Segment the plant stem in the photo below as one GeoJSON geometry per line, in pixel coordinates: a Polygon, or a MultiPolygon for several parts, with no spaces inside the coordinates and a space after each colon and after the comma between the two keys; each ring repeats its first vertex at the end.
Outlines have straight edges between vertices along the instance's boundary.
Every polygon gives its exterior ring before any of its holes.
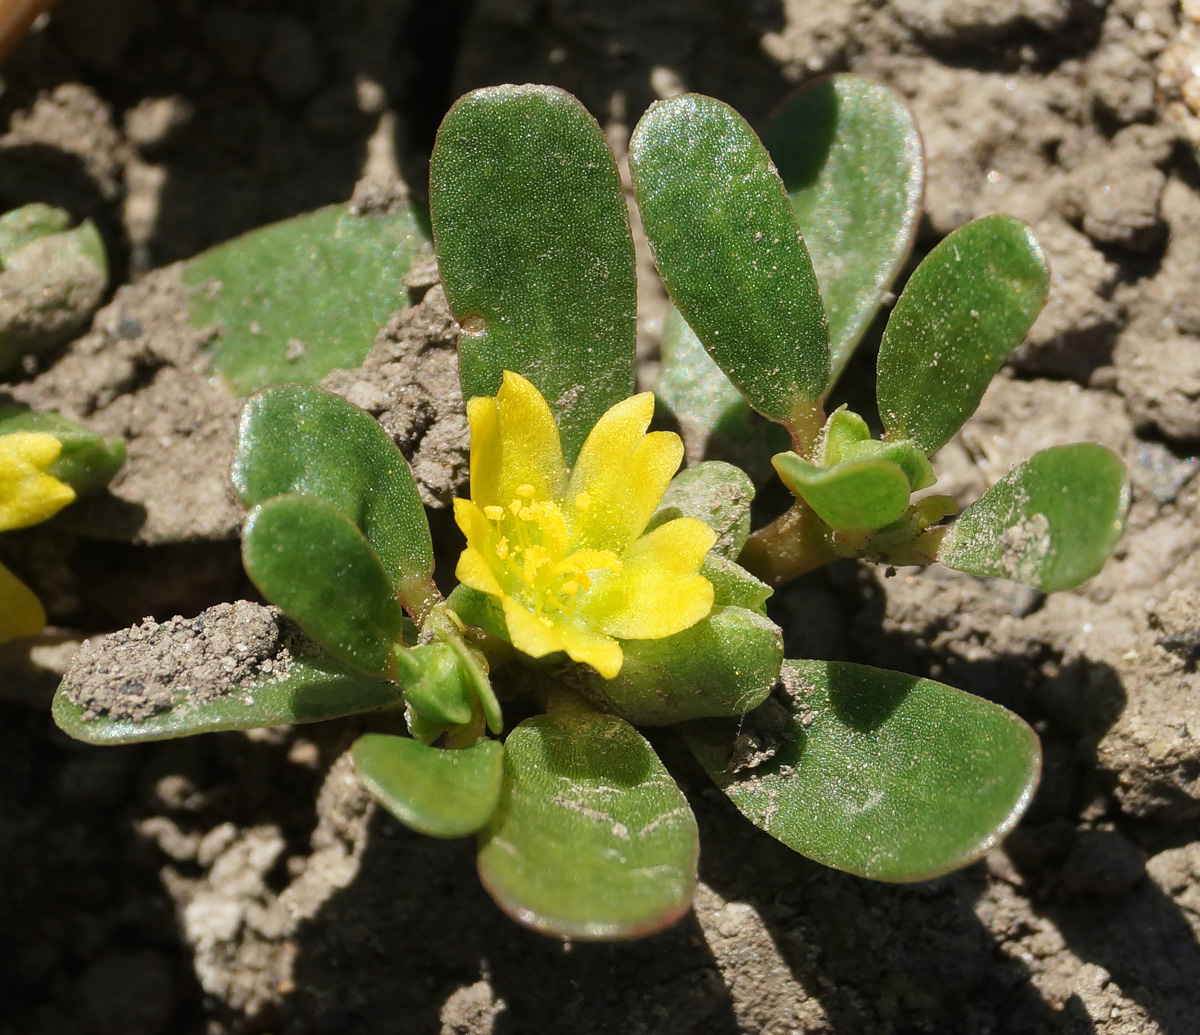
{"type": "Polygon", "coordinates": [[[52,0],[0,0],[0,61],[4,58],[15,45],[21,40],[37,18],[51,6],[52,0]]]}
{"type": "Polygon", "coordinates": [[[773,587],[779,585],[839,558],[842,554],[836,551],[827,538],[827,528],[807,505],[797,499],[792,507],[769,524],[751,534],[739,558],[739,563],[757,577],[773,587]]]}

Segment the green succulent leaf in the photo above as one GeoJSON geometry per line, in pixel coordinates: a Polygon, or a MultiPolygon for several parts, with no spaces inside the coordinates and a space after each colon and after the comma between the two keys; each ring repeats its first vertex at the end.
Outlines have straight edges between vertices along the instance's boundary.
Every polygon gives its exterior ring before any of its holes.
{"type": "Polygon", "coordinates": [[[1024,338],[1045,301],[1050,275],[1043,250],[1027,225],[1007,215],[997,214],[974,220],[949,234],[922,262],[905,287],[889,319],[879,351],[877,389],[880,414],[889,439],[913,439],[928,455],[943,446],[975,410],[988,384],[1011,350],[1024,338]]]}
{"type": "Polygon", "coordinates": [[[353,756],[356,772],[363,785],[388,811],[409,828],[434,837],[451,838],[467,836],[483,828],[491,817],[500,798],[504,769],[504,748],[498,741],[484,739],[462,749],[438,749],[406,737],[368,733],[354,743],[353,756]]]}
{"type": "Polygon", "coordinates": [[[30,243],[48,236],[66,231],[70,225],[71,217],[67,211],[42,203],[34,202],[9,211],[0,216],[0,270],[6,265],[14,255],[30,243]]]}
{"type": "Polygon", "coordinates": [[[293,493],[273,497],[251,510],[243,531],[243,559],[247,573],[263,595],[297,623],[315,641],[341,661],[373,676],[395,677],[397,671],[393,645],[403,637],[403,613],[381,559],[356,525],[338,508],[321,498],[293,493]]]}
{"type": "Polygon", "coordinates": [[[595,702],[638,725],[661,726],[701,717],[740,715],[759,705],[770,693],[778,679],[783,653],[782,633],[774,623],[754,611],[734,606],[715,607],[708,617],[680,633],[659,640],[623,640],[624,662],[620,672],[612,681],[590,674],[584,692],[595,702]]]}
{"type": "Polygon", "coordinates": [[[402,279],[416,261],[430,257],[431,247],[412,208],[407,205],[388,215],[356,214],[345,205],[334,205],[263,227],[209,249],[183,264],[183,280],[190,289],[190,322],[198,328],[214,326],[219,330],[212,358],[212,368],[226,378],[235,392],[243,396],[269,384],[285,382],[316,383],[332,369],[360,365],[389,316],[408,302],[402,279]]]}
{"type": "Polygon", "coordinates": [[[779,422],[805,419],[826,390],[829,377],[829,336],[816,278],[790,202],[765,148],[742,118],[728,106],[707,96],[687,95],[655,103],[641,119],[630,141],[630,160],[636,197],[662,279],[678,308],[722,370],[761,414],[779,422]]]}
{"type": "Polygon", "coordinates": [[[571,94],[550,86],[499,86],[471,92],[454,103],[439,129],[430,167],[430,210],[439,264],[447,299],[463,330],[458,344],[463,397],[496,395],[505,369],[527,376],[547,399],[559,423],[566,461],[572,464],[588,432],[607,409],[633,393],[636,340],[636,272],[628,216],[613,156],[597,123],[571,94]]]}
{"type": "Polygon", "coordinates": [[[938,559],[948,567],[975,575],[1003,577],[1048,592],[1072,588],[1096,574],[1111,554],[1123,532],[1129,503],[1129,482],[1123,463],[1113,452],[1097,444],[1085,443],[1047,448],[1017,466],[960,515],[945,534],[938,549],[938,559]]]}
{"type": "Polygon", "coordinates": [[[799,90],[771,116],[760,135],[784,182],[815,269],[829,324],[832,381],[836,380],[880,306],[886,292],[910,252],[920,214],[924,175],[923,146],[911,112],[902,98],[882,84],[848,73],[821,78],[799,90]]]}
{"type": "Polygon", "coordinates": [[[765,603],[773,594],[773,589],[733,561],[715,551],[710,551],[699,572],[713,585],[715,595],[714,606],[726,606],[731,605],[765,615],[765,603]]]}
{"type": "Polygon", "coordinates": [[[209,732],[249,729],[326,720],[404,705],[401,687],[392,681],[363,674],[322,653],[293,656],[282,674],[265,674],[229,689],[225,694],[207,701],[190,700],[185,689],[177,690],[171,707],[142,719],[115,719],[105,715],[87,718],[83,708],[71,700],[61,686],[52,702],[52,716],[57,725],[71,737],[91,744],[110,745],[169,739],[209,732]]]}
{"type": "Polygon", "coordinates": [[[718,539],[712,550],[731,560],[736,558],[745,544],[750,530],[750,507],[755,495],[754,486],[748,475],[733,465],[719,461],[706,461],[685,469],[675,476],[647,527],[647,531],[676,518],[685,516],[697,518],[718,533],[718,539]]]}
{"type": "Polygon", "coordinates": [[[513,918],[542,932],[565,938],[594,940],[632,938],[654,933],[677,921],[690,906],[697,878],[698,834],[694,817],[683,794],[643,737],[622,719],[570,705],[561,710],[524,721],[511,732],[505,744],[505,780],[500,803],[481,838],[478,860],[480,877],[493,898],[513,918]]]}
{"type": "Polygon", "coordinates": [[[369,415],[333,393],[307,386],[287,385],[265,389],[248,400],[241,416],[232,474],[233,485],[248,509],[281,494],[296,492],[324,499],[342,512],[366,536],[382,562],[394,591],[412,613],[422,615],[435,597],[432,585],[433,553],[427,518],[408,465],[390,438],[369,415]]]}
{"type": "Polygon", "coordinates": [[[969,864],[992,848],[1011,830],[1030,801],[1040,773],[1040,748],[1036,735],[1021,719],[999,706],[932,680],[848,663],[816,661],[788,661],[783,672],[787,709],[771,705],[739,722],[710,720],[684,727],[684,735],[699,761],[747,819],[798,852],[826,865],[872,879],[897,882],[924,880],[969,864]],[[756,755],[736,757],[734,744],[740,733],[757,741],[756,755]]]}
{"type": "Polygon", "coordinates": [[[781,480],[795,495],[804,500],[824,522],[837,531],[849,533],[862,533],[876,530],[900,518],[907,509],[911,490],[907,475],[897,464],[885,459],[847,460],[831,468],[820,468],[806,462],[794,453],[786,452],[775,456],[772,461],[781,480]]]}
{"type": "Polygon", "coordinates": [[[447,608],[455,613],[465,625],[477,628],[502,641],[510,642],[506,622],[501,605],[495,597],[461,583],[454,588],[446,601],[447,608]]]}
{"type": "Polygon", "coordinates": [[[100,490],[113,478],[126,458],[126,445],[120,438],[104,438],[56,414],[37,412],[19,404],[0,406],[0,434],[16,432],[43,432],[53,435],[63,446],[59,456],[47,469],[48,473],[69,485],[80,495],[100,490]]]}

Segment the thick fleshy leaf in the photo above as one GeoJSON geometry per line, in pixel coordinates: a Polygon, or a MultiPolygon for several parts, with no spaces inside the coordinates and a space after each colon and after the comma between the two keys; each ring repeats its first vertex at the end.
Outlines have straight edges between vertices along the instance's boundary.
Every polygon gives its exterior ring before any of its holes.
{"type": "Polygon", "coordinates": [[[0,434],[22,431],[52,434],[62,444],[62,450],[57,459],[48,466],[47,473],[67,484],[80,495],[100,489],[109,482],[123,464],[126,454],[125,442],[118,438],[103,438],[56,414],[37,412],[18,404],[0,406],[0,434]]]}
{"type": "Polygon", "coordinates": [[[889,439],[912,439],[929,454],[943,446],[975,410],[987,386],[1011,350],[1022,341],[1045,301],[1050,276],[1044,252],[1028,226],[1010,216],[996,213],[973,221],[952,232],[923,260],[906,285],[888,321],[879,352],[877,388],[880,414],[889,439]]]}
{"type": "Polygon", "coordinates": [[[750,507],[755,495],[754,484],[744,472],[735,466],[719,461],[705,461],[679,472],[670,483],[646,529],[651,530],[676,518],[686,516],[701,520],[716,532],[718,537],[712,551],[734,560],[745,544],[750,528],[750,507]]]}
{"type": "Polygon", "coordinates": [[[505,741],[505,780],[500,804],[481,838],[478,862],[481,879],[493,898],[512,918],[544,933],[572,939],[622,939],[649,935],[674,923],[689,908],[697,880],[698,831],[685,797],[644,738],[624,720],[575,706],[521,722],[505,741]]]}
{"type": "Polygon", "coordinates": [[[86,719],[84,709],[70,699],[61,685],[52,703],[52,716],[59,727],[70,736],[89,743],[107,745],[169,739],[207,732],[250,729],[289,724],[314,722],[404,705],[401,688],[397,683],[361,673],[324,654],[293,656],[283,674],[269,674],[231,688],[229,692],[205,701],[191,700],[183,689],[176,693],[172,706],[140,720],[102,716],[86,719]]]}
{"type": "Polygon", "coordinates": [[[907,508],[911,491],[908,479],[899,466],[885,459],[850,460],[831,468],[819,468],[807,463],[790,451],[773,457],[773,463],[782,481],[794,494],[803,499],[822,520],[835,530],[850,533],[870,532],[901,518],[907,508]]]}
{"type": "Polygon", "coordinates": [[[924,166],[921,139],[909,107],[899,95],[883,84],[850,74],[836,74],[802,87],[769,118],[760,135],[784,182],[815,269],[829,324],[832,380],[836,380],[880,306],[884,296],[911,249],[920,216],[924,166]]]}
{"type": "Polygon", "coordinates": [[[403,614],[380,558],[355,524],[339,509],[319,497],[294,494],[278,495],[255,507],[244,524],[242,553],[246,571],[265,598],[294,620],[310,637],[337,658],[371,675],[394,677],[397,671],[393,647],[403,636],[403,614]]]}
{"type": "Polygon", "coordinates": [[[947,532],[938,549],[938,559],[948,567],[975,575],[1000,576],[1048,592],[1070,589],[1096,574],[1111,554],[1123,532],[1129,503],[1129,481],[1123,464],[1113,452],[1097,444],[1085,443],[1047,448],[1017,466],[960,515],[947,532]]]}
{"type": "Polygon", "coordinates": [[[749,820],[796,851],[829,866],[872,879],[898,882],[924,880],[966,865],[990,850],[1011,830],[1030,801],[1040,772],[1040,748],[1036,735],[1021,719],[999,706],[932,680],[848,663],[791,660],[784,665],[783,682],[789,703],[785,717],[749,715],[743,722],[710,720],[684,727],[684,735],[698,760],[749,820]],[[734,747],[739,737],[755,745],[750,756],[734,747]]]}
{"type": "Polygon", "coordinates": [[[504,749],[498,741],[484,739],[462,749],[438,749],[406,737],[368,733],[354,743],[353,756],[356,772],[364,787],[390,812],[409,828],[434,837],[453,838],[466,836],[482,829],[494,812],[502,790],[504,749]]]}
{"type": "Polygon", "coordinates": [[[765,148],[742,118],[727,105],[706,96],[686,95],[655,103],[641,119],[630,141],[630,162],[638,204],[660,273],[673,301],[723,371],[761,414],[778,421],[807,420],[829,380],[829,335],[815,275],[790,202],[765,148]]]}
{"type": "Polygon", "coordinates": [[[740,715],[763,703],[777,681],[783,654],[782,635],[777,625],[754,611],[733,606],[715,608],[710,616],[680,633],[663,639],[623,640],[624,662],[619,675],[609,680],[591,675],[584,692],[597,703],[638,725],[654,726],[667,725],[701,717],[740,715]]]}
{"type": "Polygon", "coordinates": [[[712,584],[714,591],[714,606],[719,607],[731,605],[765,615],[766,601],[774,594],[772,588],[752,575],[738,564],[719,553],[710,550],[700,572],[712,584]]]}
{"type": "Polygon", "coordinates": [[[257,229],[208,250],[183,264],[183,281],[191,288],[190,319],[194,326],[219,328],[212,364],[238,394],[248,394],[269,384],[288,382],[316,383],[334,368],[359,366],[390,315],[408,302],[402,278],[415,262],[431,255],[431,246],[412,209],[406,205],[388,215],[355,214],[345,205],[334,205],[257,229]]]}
{"type": "Polygon", "coordinates": [[[241,416],[232,474],[234,487],[248,508],[281,494],[295,492],[322,498],[342,511],[368,539],[382,561],[392,585],[409,610],[421,614],[434,598],[431,577],[433,566],[432,544],[425,512],[408,465],[390,438],[369,415],[333,393],[299,384],[268,388],[248,400],[241,416]]]}
{"type": "Polygon", "coordinates": [[[456,101],[440,127],[430,166],[430,209],[440,271],[448,302],[463,328],[459,343],[460,371],[464,397],[496,395],[505,368],[521,374],[533,382],[549,402],[559,424],[567,463],[572,463],[586,435],[606,409],[633,393],[636,338],[636,278],[632,238],[615,162],[598,125],[574,97],[554,87],[506,85],[474,91],[456,101]]]}

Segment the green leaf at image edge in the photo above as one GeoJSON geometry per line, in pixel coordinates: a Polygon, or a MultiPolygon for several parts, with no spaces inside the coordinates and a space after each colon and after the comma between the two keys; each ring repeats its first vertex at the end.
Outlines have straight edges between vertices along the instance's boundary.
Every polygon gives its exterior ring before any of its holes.
{"type": "Polygon", "coordinates": [[[369,792],[401,822],[412,829],[433,837],[452,838],[467,836],[481,829],[493,814],[502,789],[504,748],[498,741],[483,739],[466,748],[449,750],[428,746],[406,737],[368,733],[354,743],[353,756],[356,773],[369,792]]]}
{"type": "Polygon", "coordinates": [[[691,904],[697,879],[698,831],[685,797],[646,741],[625,720],[576,707],[520,722],[505,742],[505,779],[500,804],[480,839],[478,869],[485,887],[505,912],[527,926],[557,937],[585,940],[634,938],[657,932],[678,920],[691,904]]]}
{"type": "Polygon", "coordinates": [[[208,701],[189,701],[185,692],[178,693],[173,707],[142,719],[84,718],[84,709],[69,698],[61,686],[52,702],[52,716],[59,727],[71,737],[91,744],[110,745],[170,739],[202,733],[248,729],[327,720],[364,712],[404,706],[401,687],[394,682],[360,673],[325,655],[293,657],[281,675],[264,675],[230,689],[227,693],[208,701]]]}
{"type": "Polygon", "coordinates": [[[950,527],[938,546],[938,560],[948,567],[974,575],[1002,577],[1048,592],[1070,589],[1098,573],[1123,534],[1129,503],[1129,480],[1123,464],[1113,452],[1092,442],[1047,448],[1017,466],[960,515],[950,527]]]}
{"type": "Polygon", "coordinates": [[[630,163],[637,201],[661,277],[677,308],[724,372],[761,414],[779,422],[789,421],[817,404],[829,381],[829,336],[816,277],[790,202],[764,146],[734,109],[713,98],[692,94],[654,103],[641,119],[630,140],[630,163]]]}
{"type": "Polygon", "coordinates": [[[835,74],[802,86],[769,117],[760,135],[784,182],[815,269],[829,325],[831,352],[831,383],[836,380],[879,308],[885,294],[909,254],[919,220],[924,181],[923,151],[919,132],[905,100],[885,85],[851,74],[835,74]]]}
{"type": "Polygon", "coordinates": [[[972,221],[952,232],[929,253],[908,281],[891,314],[880,345],[877,381],[879,411],[889,440],[912,439],[929,455],[944,445],[975,410],[987,386],[1012,349],[1022,341],[1044,304],[1049,284],[1049,270],[1043,250],[1029,227],[1009,215],[995,214],[972,221]]]}
{"type": "Polygon", "coordinates": [[[316,383],[334,368],[352,368],[361,364],[390,315],[409,301],[402,279],[416,261],[430,257],[431,246],[413,209],[406,203],[387,215],[357,214],[346,205],[333,205],[254,230],[211,248],[183,264],[183,281],[191,290],[189,319],[196,328],[215,326],[219,333],[213,349],[213,369],[227,379],[237,395],[246,395],[269,384],[288,382],[316,383]]]}
{"type": "Polygon", "coordinates": [[[1021,719],[999,706],[932,680],[849,663],[789,660],[782,671],[789,715],[782,729],[774,722],[766,736],[775,753],[755,767],[729,771],[738,733],[755,730],[754,713],[742,720],[707,720],[681,727],[696,758],[744,815],[756,825],[806,857],[859,876],[891,882],[921,881],[965,866],[991,849],[1010,831],[1029,804],[1040,773],[1040,748],[1036,735],[1021,719]]]}
{"type": "Polygon", "coordinates": [[[56,414],[34,411],[20,404],[0,405],[0,434],[16,432],[45,432],[57,438],[62,446],[61,455],[47,468],[47,473],[64,482],[81,495],[103,488],[114,477],[126,459],[126,445],[120,438],[104,438],[56,414]]]}
{"type": "Polygon", "coordinates": [[[394,590],[409,610],[420,614],[432,601],[433,550],[425,511],[408,465],[391,439],[370,415],[333,393],[314,387],[284,384],[266,389],[247,400],[241,416],[231,478],[241,500],[249,509],[273,497],[292,492],[321,498],[339,509],[366,536],[383,563],[394,590]]]}
{"type": "Polygon", "coordinates": [[[430,212],[441,277],[450,307],[463,328],[458,345],[463,396],[495,396],[506,368],[527,377],[545,397],[558,420],[566,462],[572,464],[588,432],[608,408],[633,394],[636,341],[636,276],[633,243],[615,161],[598,124],[573,96],[554,87],[505,85],[474,91],[456,101],[439,129],[430,165],[430,212]]]}
{"type": "Polygon", "coordinates": [[[394,677],[397,673],[394,645],[403,638],[403,613],[379,556],[355,525],[339,509],[318,497],[290,494],[274,497],[253,508],[243,530],[243,561],[248,575],[268,601],[276,605],[321,646],[343,662],[374,676],[394,677]]]}

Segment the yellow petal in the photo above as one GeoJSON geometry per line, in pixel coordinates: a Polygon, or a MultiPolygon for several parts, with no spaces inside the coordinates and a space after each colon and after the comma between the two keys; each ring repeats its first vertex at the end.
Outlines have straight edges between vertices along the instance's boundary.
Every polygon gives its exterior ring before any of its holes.
{"type": "Polygon", "coordinates": [[[486,517],[472,501],[457,498],[453,501],[455,520],[467,540],[467,546],[460,556],[456,568],[456,576],[458,580],[481,592],[500,596],[503,592],[492,565],[492,557],[500,564],[492,539],[493,527],[486,517]]]}
{"type": "Polygon", "coordinates": [[[473,397],[466,403],[470,435],[470,460],[469,465],[471,498],[481,507],[491,505],[505,505],[510,501],[499,499],[499,480],[502,461],[499,415],[496,399],[489,397],[473,397]]]}
{"type": "Polygon", "coordinates": [[[67,485],[44,471],[61,453],[61,443],[52,435],[36,432],[16,432],[0,436],[0,531],[27,527],[46,520],[75,499],[75,492],[67,485]]]}
{"type": "Polygon", "coordinates": [[[559,631],[553,623],[548,624],[510,597],[504,596],[501,601],[511,643],[517,649],[535,658],[566,649],[559,631]]]}
{"type": "Polygon", "coordinates": [[[501,456],[496,499],[482,500],[476,498],[476,503],[494,503],[506,505],[519,495],[518,488],[532,486],[532,498],[555,501],[561,500],[566,483],[566,468],[558,429],[548,405],[533,384],[519,375],[505,370],[501,387],[496,398],[501,456]]]}
{"type": "Polygon", "coordinates": [[[616,640],[604,634],[573,623],[562,625],[561,634],[568,656],[577,662],[590,665],[605,679],[613,679],[618,675],[623,664],[623,650],[616,640]]]}
{"type": "Polygon", "coordinates": [[[712,586],[698,571],[717,537],[713,530],[696,518],[679,518],[668,522],[639,539],[622,557],[622,568],[619,572],[597,574],[594,590],[579,602],[579,614],[591,627],[621,639],[657,639],[682,631],[704,618],[712,609],[714,594],[712,586]]]}
{"type": "Polygon", "coordinates": [[[609,636],[569,620],[554,621],[536,616],[506,596],[502,602],[510,640],[515,648],[533,657],[540,657],[563,650],[575,661],[590,665],[606,679],[615,678],[623,664],[623,652],[619,644],[609,636]]]}
{"type": "Polygon", "coordinates": [[[44,628],[46,619],[44,611],[36,595],[4,566],[0,564],[0,644],[17,637],[34,635],[44,628]]]}
{"type": "Polygon", "coordinates": [[[621,552],[639,536],[658,506],[683,457],[683,444],[677,435],[669,432],[645,433],[654,411],[653,394],[643,393],[612,406],[593,427],[581,450],[567,490],[573,544],[621,552]]]}

